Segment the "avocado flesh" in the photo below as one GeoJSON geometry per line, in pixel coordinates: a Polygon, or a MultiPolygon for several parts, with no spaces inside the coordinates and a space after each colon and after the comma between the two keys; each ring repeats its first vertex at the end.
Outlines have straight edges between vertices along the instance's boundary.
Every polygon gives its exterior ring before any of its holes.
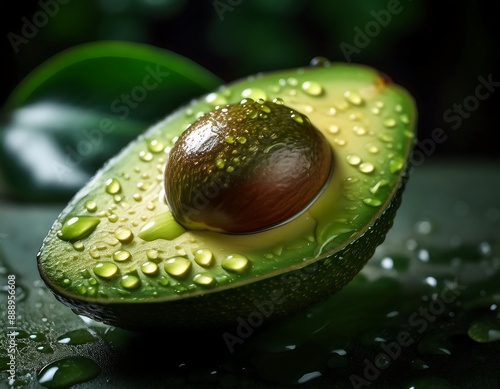
{"type": "Polygon", "coordinates": [[[118,326],[130,328],[167,325],[214,324],[235,320],[236,316],[256,309],[250,303],[261,295],[264,300],[286,280],[286,275],[298,270],[314,269],[314,276],[301,283],[300,293],[292,288],[283,288],[287,300],[275,311],[279,316],[338,290],[362,268],[391,225],[405,179],[405,166],[413,143],[416,112],[413,100],[405,90],[393,84],[373,69],[355,65],[333,64],[328,67],[306,68],[254,76],[226,86],[183,107],[149,130],[108,163],[75,197],[58,218],[44,242],[37,259],[42,277],[59,299],[73,307],[76,311],[118,326]],[[164,164],[175,139],[195,120],[218,106],[239,102],[243,98],[271,100],[279,98],[288,106],[305,115],[326,137],[334,150],[335,170],[326,188],[306,211],[284,225],[255,234],[231,235],[209,231],[185,230],[173,220],[167,207],[162,186],[164,164]],[[70,233],[71,239],[64,240],[57,236],[67,221],[81,216],[92,217],[100,222],[87,222],[81,239],[70,233]],[[190,266],[177,273],[167,272],[168,264],[175,258],[187,259],[190,266]],[[235,255],[249,261],[241,268],[224,266],[225,261],[235,255]],[[209,264],[199,264],[194,257],[199,250],[212,253],[209,264]],[[194,319],[188,311],[197,308],[198,318],[194,319]],[[148,310],[154,310],[149,319],[148,310]]]}

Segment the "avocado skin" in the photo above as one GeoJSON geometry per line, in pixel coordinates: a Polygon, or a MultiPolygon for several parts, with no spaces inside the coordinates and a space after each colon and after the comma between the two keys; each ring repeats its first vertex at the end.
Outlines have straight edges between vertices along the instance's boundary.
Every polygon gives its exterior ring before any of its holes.
{"type": "Polygon", "coordinates": [[[311,304],[325,299],[335,293],[352,280],[374,254],[375,248],[384,241],[387,233],[392,226],[396,212],[401,203],[403,191],[409,176],[409,164],[407,163],[400,177],[400,181],[389,200],[377,217],[360,234],[321,258],[308,261],[306,265],[280,270],[268,278],[221,291],[176,299],[158,299],[130,301],[99,301],[88,298],[84,302],[51,284],[46,277],[43,268],[39,267],[41,277],[58,300],[67,305],[77,314],[87,316],[110,325],[136,331],[167,328],[222,329],[237,326],[239,317],[247,322],[250,315],[261,313],[263,322],[268,322],[301,310],[311,304]]]}

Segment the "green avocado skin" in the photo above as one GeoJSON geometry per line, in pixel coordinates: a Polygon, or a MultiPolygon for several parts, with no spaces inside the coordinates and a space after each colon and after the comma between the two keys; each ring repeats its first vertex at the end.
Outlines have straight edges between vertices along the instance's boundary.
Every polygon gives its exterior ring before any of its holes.
{"type": "MultiPolygon", "coordinates": [[[[383,199],[373,206],[366,202],[361,205],[371,208],[353,208],[357,218],[363,211],[370,217],[357,219],[363,222],[349,231],[349,236],[335,247],[323,245],[319,255],[302,260],[298,259],[290,264],[265,273],[242,278],[238,281],[219,285],[211,289],[199,289],[183,293],[164,295],[131,295],[132,298],[113,298],[108,295],[94,297],[89,295],[83,296],[66,288],[54,278],[54,271],[61,272],[54,264],[51,269],[44,267],[44,262],[52,253],[50,244],[41,247],[38,266],[41,277],[58,300],[70,307],[76,313],[107,324],[131,330],[143,330],[173,328],[207,329],[212,328],[233,328],[243,321],[257,325],[280,318],[303,309],[310,304],[325,299],[338,291],[355,277],[373,255],[376,247],[382,243],[392,224],[402,198],[403,191],[412,169],[410,157],[415,140],[416,112],[414,101],[405,90],[389,82],[373,69],[355,65],[341,65],[335,68],[335,77],[343,82],[354,80],[357,84],[366,82],[368,96],[374,96],[385,90],[386,105],[400,103],[398,112],[406,107],[407,113],[404,132],[397,133],[393,122],[381,122],[386,116],[378,116],[379,123],[384,123],[384,133],[378,134],[378,126],[373,136],[395,134],[403,139],[393,151],[399,157],[394,170],[389,157],[384,159],[384,165],[377,166],[375,172],[384,171],[392,174],[390,186],[385,182],[383,199]]],[[[260,92],[264,82],[262,78],[234,82],[229,88],[254,88],[253,93],[260,92]]],[[[319,224],[315,226],[325,243],[331,236],[343,238],[342,232],[337,235],[319,224]]],[[[349,95],[343,90],[344,96],[356,108],[360,104],[356,95],[349,95]]],[[[363,164],[359,162],[344,163],[350,172],[360,169],[363,164]]],[[[337,150],[337,155],[364,152],[355,148],[337,150]]],[[[354,139],[366,139],[368,134],[352,134],[350,145],[355,144],[354,139]]],[[[163,125],[168,125],[169,121],[183,113],[184,107],[167,118],[163,125]]],[[[359,182],[369,177],[380,177],[373,173],[373,164],[359,182]]],[[[132,144],[117,157],[123,159],[135,145],[132,144]]],[[[271,78],[285,77],[294,73],[276,72],[271,78]]],[[[69,216],[74,204],[70,203],[64,216],[69,216]]],[[[369,187],[370,193],[376,193],[378,187],[369,187]]],[[[82,191],[91,190],[94,182],[82,191]]],[[[51,239],[55,239],[53,229],[51,239]]],[[[370,109],[379,109],[370,105],[370,109]]],[[[381,180],[376,185],[383,185],[381,180]]],[[[109,165],[117,162],[112,160],[109,165]]],[[[82,196],[75,198],[80,201],[82,196]]]]}
{"type": "MultiPolygon", "coordinates": [[[[321,301],[342,288],[361,270],[371,257],[376,247],[383,242],[387,233],[392,226],[396,212],[400,205],[409,170],[407,165],[399,183],[388,205],[365,231],[362,235],[326,256],[307,265],[287,272],[282,272],[263,280],[214,293],[203,294],[195,297],[182,298],[165,303],[160,300],[144,302],[94,301],[88,299],[84,302],[64,294],[62,290],[57,293],[53,290],[55,297],[68,306],[78,315],[90,315],[97,320],[107,324],[131,330],[141,331],[145,329],[182,328],[204,329],[209,328],[229,328],[237,326],[240,320],[268,322],[300,310],[314,302],[321,301]],[[368,254],[366,247],[374,247],[368,254]],[[364,262],[358,259],[365,258],[364,262]]],[[[43,269],[39,268],[41,274],[45,281],[43,269]]]]}

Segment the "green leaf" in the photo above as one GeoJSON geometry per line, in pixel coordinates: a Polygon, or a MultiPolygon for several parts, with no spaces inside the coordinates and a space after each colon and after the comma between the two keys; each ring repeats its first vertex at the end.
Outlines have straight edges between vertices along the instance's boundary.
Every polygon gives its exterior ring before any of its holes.
{"type": "Polygon", "coordinates": [[[67,200],[85,183],[104,162],[149,126],[192,98],[209,91],[221,84],[222,80],[188,59],[174,53],[147,45],[127,42],[107,41],[81,45],[67,50],[53,57],[38,67],[23,80],[9,98],[3,110],[3,120],[0,129],[0,170],[14,195],[24,199],[40,201],[57,200],[67,200]]]}

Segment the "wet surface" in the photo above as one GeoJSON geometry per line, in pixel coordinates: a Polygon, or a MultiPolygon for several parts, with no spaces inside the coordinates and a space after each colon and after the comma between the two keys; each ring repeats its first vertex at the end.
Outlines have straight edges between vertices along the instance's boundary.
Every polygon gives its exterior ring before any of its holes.
{"type": "Polygon", "coordinates": [[[0,305],[7,307],[8,275],[15,275],[16,297],[16,315],[14,323],[9,323],[6,309],[1,311],[0,356],[0,387],[47,387],[60,388],[79,383],[77,387],[108,388],[158,387],[233,388],[300,386],[311,388],[497,388],[500,384],[497,372],[500,364],[500,184],[497,177],[500,165],[496,163],[438,162],[428,161],[412,174],[393,228],[363,271],[339,293],[296,314],[265,326],[261,325],[258,311],[254,316],[235,319],[234,327],[223,331],[166,330],[152,333],[134,333],[101,324],[76,315],[55,299],[39,278],[35,258],[41,242],[63,205],[37,206],[1,202],[0,305]],[[15,339],[16,380],[9,382],[10,342],[15,339]],[[9,324],[16,327],[14,335],[10,336],[9,324]]]}

